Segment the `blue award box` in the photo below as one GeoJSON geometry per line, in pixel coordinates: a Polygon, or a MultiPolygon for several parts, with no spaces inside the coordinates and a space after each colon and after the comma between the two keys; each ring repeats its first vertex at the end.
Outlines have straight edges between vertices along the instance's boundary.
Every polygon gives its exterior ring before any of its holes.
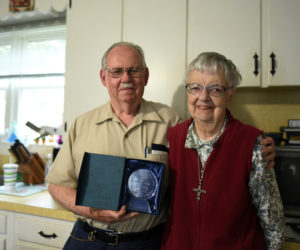
{"type": "Polygon", "coordinates": [[[128,211],[134,211],[157,215],[159,214],[160,207],[161,191],[165,167],[163,163],[151,161],[135,159],[131,159],[123,157],[100,154],[86,153],[84,155],[79,176],[77,190],[76,201],[76,205],[88,206],[95,208],[113,210],[118,211],[122,205],[126,205],[128,211]]]}

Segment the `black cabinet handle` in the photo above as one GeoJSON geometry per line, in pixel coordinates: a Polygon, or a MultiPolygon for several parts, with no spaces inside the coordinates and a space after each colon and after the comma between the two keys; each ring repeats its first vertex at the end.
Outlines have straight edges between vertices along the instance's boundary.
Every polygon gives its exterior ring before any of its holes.
{"type": "Polygon", "coordinates": [[[272,76],[274,76],[276,72],[276,62],[275,57],[276,57],[274,53],[272,52],[270,56],[271,60],[271,69],[270,74],[271,72],[272,76]]]}
{"type": "Polygon", "coordinates": [[[54,233],[49,235],[44,233],[45,232],[41,231],[39,233],[42,237],[47,238],[54,238],[59,237],[54,233]]]}
{"type": "Polygon", "coordinates": [[[259,61],[258,60],[259,56],[255,53],[253,57],[254,59],[254,72],[253,72],[256,77],[259,73],[259,61]]]}

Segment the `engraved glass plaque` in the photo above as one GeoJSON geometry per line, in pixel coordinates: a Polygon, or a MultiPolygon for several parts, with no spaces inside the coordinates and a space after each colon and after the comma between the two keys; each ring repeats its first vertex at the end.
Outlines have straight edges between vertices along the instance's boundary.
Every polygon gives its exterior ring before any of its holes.
{"type": "Polygon", "coordinates": [[[152,171],[147,169],[139,169],[132,172],[128,179],[128,189],[131,194],[137,198],[142,199],[148,199],[154,196],[158,187],[158,182],[156,177],[152,171]]]}

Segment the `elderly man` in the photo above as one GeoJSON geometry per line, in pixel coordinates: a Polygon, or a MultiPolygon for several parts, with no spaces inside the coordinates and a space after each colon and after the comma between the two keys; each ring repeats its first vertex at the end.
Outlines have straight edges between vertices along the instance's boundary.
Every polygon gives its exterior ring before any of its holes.
{"type": "MultiPolygon", "coordinates": [[[[162,201],[160,214],[156,216],[148,214],[131,212],[126,212],[126,206],[122,206],[119,211],[104,210],[75,205],[77,183],[84,152],[121,156],[129,158],[145,158],[145,147],[151,148],[152,143],[168,146],[167,135],[168,129],[179,123],[180,118],[171,108],[165,105],[144,100],[143,97],[144,89],[148,82],[149,72],[145,62],[143,51],[139,46],[125,42],[119,42],[111,46],[103,56],[100,76],[102,83],[107,89],[111,100],[102,106],[79,116],[73,123],[68,132],[68,136],[55,161],[48,176],[49,186],[49,191],[55,200],[65,208],[73,212],[78,219],[70,236],[63,249],[147,249],[151,250],[160,249],[163,225],[167,218],[168,208],[166,193],[168,182],[166,173],[162,193],[162,201]]],[[[168,165],[168,155],[147,154],[146,160],[159,161],[168,165]]],[[[270,166],[274,165],[274,145],[265,148],[266,160],[270,160],[270,166]]],[[[271,138],[262,141],[265,145],[274,143],[271,138]]]]}

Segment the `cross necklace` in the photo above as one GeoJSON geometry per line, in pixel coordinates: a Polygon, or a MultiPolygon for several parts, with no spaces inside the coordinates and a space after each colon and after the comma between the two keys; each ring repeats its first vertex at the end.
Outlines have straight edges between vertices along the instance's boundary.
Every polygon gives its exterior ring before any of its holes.
{"type": "Polygon", "coordinates": [[[193,191],[197,193],[197,201],[200,201],[201,193],[202,193],[206,194],[206,190],[203,190],[202,187],[202,183],[204,175],[204,171],[205,169],[203,165],[200,172],[200,168],[199,157],[197,154],[198,160],[198,173],[199,183],[198,188],[193,188],[193,191]]]}

